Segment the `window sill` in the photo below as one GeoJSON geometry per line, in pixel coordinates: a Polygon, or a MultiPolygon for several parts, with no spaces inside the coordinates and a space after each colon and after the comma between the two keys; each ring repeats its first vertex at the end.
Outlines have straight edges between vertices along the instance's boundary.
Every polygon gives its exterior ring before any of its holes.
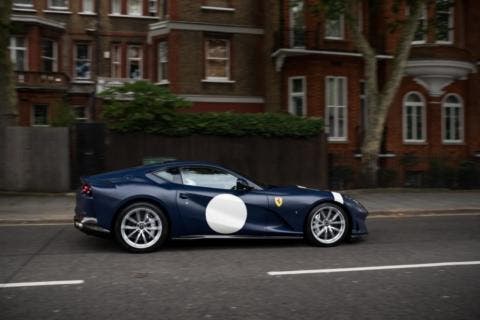
{"type": "Polygon", "coordinates": [[[225,79],[202,79],[201,82],[204,83],[234,83],[237,81],[225,79]]]}
{"type": "Polygon", "coordinates": [[[453,45],[453,41],[436,41],[435,44],[440,45],[453,45]]]}
{"type": "Polygon", "coordinates": [[[48,13],[61,14],[72,14],[72,12],[70,11],[63,10],[57,9],[59,10],[43,10],[44,13],[48,13]]]}
{"type": "Polygon", "coordinates": [[[37,11],[31,7],[15,7],[11,9],[14,11],[23,12],[31,12],[33,13],[37,11]]]}
{"type": "MultiPolygon", "coordinates": [[[[382,153],[378,154],[378,157],[381,158],[391,158],[396,157],[396,154],[392,153],[382,153]]],[[[363,154],[359,153],[354,154],[354,157],[357,158],[362,158],[363,156],[363,154]]]]}
{"type": "Polygon", "coordinates": [[[345,138],[333,138],[329,137],[328,140],[329,143],[344,143],[342,144],[348,143],[348,140],[345,138]]]}
{"type": "Polygon", "coordinates": [[[160,81],[155,83],[155,85],[166,85],[170,84],[170,81],[166,80],[162,80],[160,81]]]}
{"type": "Polygon", "coordinates": [[[91,12],[79,12],[78,15],[85,16],[97,16],[97,13],[91,12]]]}
{"type": "Polygon", "coordinates": [[[224,7],[208,6],[201,6],[201,9],[207,11],[213,11],[230,12],[235,12],[235,8],[224,7]]]}
{"type": "Polygon", "coordinates": [[[74,79],[72,82],[72,83],[77,84],[95,84],[95,81],[94,81],[87,79],[74,79]]]}
{"type": "Polygon", "coordinates": [[[157,16],[141,16],[133,15],[115,14],[108,14],[109,17],[116,18],[125,18],[142,19],[155,20],[159,20],[159,17],[157,16]]]}
{"type": "Polygon", "coordinates": [[[328,41],[345,41],[345,38],[343,37],[325,37],[324,39],[328,41]]]}
{"type": "Polygon", "coordinates": [[[31,127],[45,127],[43,128],[47,127],[50,127],[50,125],[46,124],[45,125],[37,124],[31,124],[31,127]]]}
{"type": "Polygon", "coordinates": [[[426,44],[426,41],[413,41],[412,44],[413,46],[418,45],[422,45],[426,44]]]}

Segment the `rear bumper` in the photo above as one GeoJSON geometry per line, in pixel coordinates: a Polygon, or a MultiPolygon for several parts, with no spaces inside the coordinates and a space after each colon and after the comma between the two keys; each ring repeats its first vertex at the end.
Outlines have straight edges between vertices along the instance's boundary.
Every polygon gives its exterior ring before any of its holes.
{"type": "Polygon", "coordinates": [[[100,227],[97,223],[97,219],[93,217],[78,216],[74,216],[74,227],[87,234],[92,235],[104,237],[108,237],[110,234],[110,230],[100,227]]]}

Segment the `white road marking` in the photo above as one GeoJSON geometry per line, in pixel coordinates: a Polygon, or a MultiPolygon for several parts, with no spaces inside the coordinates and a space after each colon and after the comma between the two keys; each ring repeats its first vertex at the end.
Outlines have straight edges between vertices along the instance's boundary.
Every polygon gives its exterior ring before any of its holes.
{"type": "Polygon", "coordinates": [[[461,261],[457,262],[449,262],[435,263],[417,264],[395,265],[380,266],[360,267],[346,268],[324,269],[301,270],[285,271],[271,271],[267,273],[272,276],[279,275],[291,275],[308,274],[325,273],[348,272],[365,271],[388,270],[398,269],[419,268],[443,267],[448,266],[480,265],[480,261],[461,261]]]}
{"type": "Polygon", "coordinates": [[[9,283],[0,283],[0,288],[5,288],[22,287],[43,286],[64,285],[68,285],[83,284],[85,280],[70,280],[66,281],[53,281],[33,282],[29,282],[9,283]]]}

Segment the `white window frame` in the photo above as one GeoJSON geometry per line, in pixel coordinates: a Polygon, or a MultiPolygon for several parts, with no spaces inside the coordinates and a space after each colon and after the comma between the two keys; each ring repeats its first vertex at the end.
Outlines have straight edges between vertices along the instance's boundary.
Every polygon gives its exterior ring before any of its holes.
{"type": "Polygon", "coordinates": [[[149,16],[157,16],[158,14],[158,0],[149,0],[148,3],[148,12],[149,16]]]}
{"type": "Polygon", "coordinates": [[[111,46],[111,71],[110,73],[112,78],[122,78],[123,69],[122,66],[123,54],[122,45],[118,43],[113,43],[111,46]],[[114,76],[114,72],[115,68],[114,68],[117,64],[119,66],[119,74],[114,76]],[[115,48],[118,48],[118,61],[115,53],[115,48]]]}
{"type": "Polygon", "coordinates": [[[168,83],[168,42],[167,40],[163,40],[159,42],[158,41],[157,48],[157,82],[160,83],[168,83]],[[162,53],[162,44],[164,45],[165,53],[162,53]],[[162,74],[164,74],[165,72],[165,78],[162,78],[162,74]]]}
{"type": "Polygon", "coordinates": [[[111,0],[110,5],[110,11],[112,15],[121,15],[122,13],[122,0],[111,0]]]}
{"type": "Polygon", "coordinates": [[[70,1],[68,0],[66,0],[66,6],[56,6],[52,4],[52,0],[48,0],[48,9],[55,10],[68,10],[70,5],[70,1]]]}
{"type": "MultiPolygon", "coordinates": [[[[58,72],[58,45],[57,41],[46,38],[42,38],[44,39],[41,39],[41,43],[44,41],[48,41],[52,42],[52,47],[53,57],[50,57],[41,55],[41,59],[42,69],[43,67],[43,60],[52,60],[53,62],[52,67],[52,71],[41,71],[44,72],[58,72]]],[[[43,50],[42,45],[41,46],[41,50],[43,50]]]]}
{"type": "MultiPolygon", "coordinates": [[[[421,9],[421,15],[418,19],[424,26],[423,35],[423,39],[419,40],[413,40],[411,43],[415,45],[424,44],[427,42],[428,32],[428,13],[427,8],[425,4],[423,4],[421,9]]],[[[407,15],[409,15],[410,9],[411,8],[407,7],[407,15]]],[[[420,22],[419,25],[420,27],[420,22]]]]}
{"type": "Polygon", "coordinates": [[[295,112],[294,98],[297,97],[301,97],[303,102],[302,105],[302,114],[298,116],[306,116],[307,114],[307,86],[306,77],[304,76],[295,76],[293,77],[289,77],[288,80],[288,110],[290,114],[296,115],[295,112]],[[301,80],[302,82],[302,91],[300,92],[293,92],[293,82],[296,80],[301,80]]]}
{"type": "Polygon", "coordinates": [[[402,104],[402,119],[403,127],[402,125],[403,133],[403,142],[406,144],[410,144],[425,143],[427,140],[427,129],[426,106],[426,101],[424,97],[420,92],[414,91],[410,91],[404,95],[402,104]],[[422,138],[420,139],[416,137],[417,131],[417,112],[412,113],[412,133],[414,138],[409,139],[407,129],[407,107],[411,106],[415,108],[422,107],[422,138]],[[407,106],[407,99],[412,94],[419,96],[421,100],[420,102],[408,102],[407,106]]]}
{"type": "Polygon", "coordinates": [[[348,84],[348,78],[344,76],[325,76],[325,121],[326,127],[328,134],[328,140],[331,142],[346,142],[348,137],[348,92],[347,88],[348,84]],[[344,114],[343,131],[344,135],[339,137],[338,132],[338,127],[336,124],[333,128],[333,133],[329,121],[329,110],[334,107],[334,120],[335,124],[339,122],[338,115],[338,110],[342,108],[344,109],[344,114]],[[338,101],[338,81],[344,81],[343,86],[343,100],[344,104],[342,106],[338,101]],[[329,87],[330,79],[334,79],[334,88],[331,90],[334,90],[334,101],[332,105],[329,105],[329,87]]]}
{"type": "Polygon", "coordinates": [[[127,50],[127,71],[128,73],[127,78],[133,79],[135,80],[139,80],[143,79],[143,47],[140,45],[128,45],[127,50]],[[130,71],[131,61],[139,61],[139,72],[140,70],[139,78],[131,78],[130,71]],[[139,47],[140,57],[131,57],[129,56],[130,48],[132,48],[133,47],[139,47]]]}
{"type": "Polygon", "coordinates": [[[28,71],[28,47],[27,38],[23,36],[11,36],[10,39],[10,46],[9,46],[11,62],[15,64],[15,71],[28,71]],[[24,63],[23,70],[16,70],[16,66],[17,54],[18,51],[24,51],[24,63]],[[17,45],[18,41],[16,40],[21,37],[24,41],[24,47],[20,47],[17,45]]]}
{"type": "MultiPolygon", "coordinates": [[[[442,101],[442,108],[441,106],[442,112],[442,142],[445,144],[460,144],[464,142],[464,103],[462,98],[457,94],[450,93],[445,96],[442,101]],[[459,108],[459,117],[458,121],[459,125],[459,139],[448,139],[446,136],[446,108],[459,108]],[[447,102],[447,99],[452,96],[458,100],[458,103],[453,103],[447,102]]],[[[450,117],[450,125],[454,127],[455,120],[450,117]]]]}
{"type": "Polygon", "coordinates": [[[96,12],[95,7],[95,0],[82,0],[82,13],[87,13],[92,14],[96,12]],[[89,3],[88,5],[86,4],[89,3]],[[89,7],[91,8],[86,8],[89,7]]]}
{"type": "Polygon", "coordinates": [[[133,0],[127,0],[127,15],[132,16],[143,16],[143,0],[136,0],[134,1],[138,1],[140,6],[140,10],[139,13],[132,12],[131,7],[131,1],[133,0]]]}
{"type": "Polygon", "coordinates": [[[231,59],[231,44],[229,39],[206,38],[205,41],[204,47],[205,53],[205,79],[208,80],[219,81],[223,81],[230,80],[230,75],[231,75],[230,71],[231,59]],[[226,77],[220,77],[208,76],[207,72],[208,64],[209,60],[218,60],[227,61],[227,63],[225,67],[226,69],[226,77]],[[208,42],[211,40],[220,40],[225,42],[226,44],[226,58],[213,57],[209,57],[208,54],[208,42]]]}
{"type": "Polygon", "coordinates": [[[85,105],[73,105],[72,108],[74,112],[75,118],[75,120],[80,122],[84,122],[88,121],[90,117],[89,114],[89,108],[85,105]],[[78,117],[76,112],[75,111],[80,108],[84,109],[84,117],[78,117]]]}
{"type": "MultiPolygon", "coordinates": [[[[306,37],[305,22],[305,17],[304,20],[304,24],[301,26],[297,26],[295,23],[295,15],[294,10],[295,6],[291,3],[296,0],[289,0],[290,2],[289,13],[290,43],[290,47],[295,48],[305,48],[306,37]],[[296,29],[301,30],[303,30],[304,44],[305,45],[298,46],[300,45],[295,45],[295,35],[296,29]]],[[[299,0],[297,1],[296,1],[295,5],[300,4],[301,4],[302,8],[301,9],[302,14],[305,15],[305,3],[303,0],[299,0]]]]}
{"type": "Polygon", "coordinates": [[[33,0],[31,0],[31,3],[30,4],[16,3],[15,4],[15,0],[13,2],[13,6],[19,8],[32,8],[34,7],[33,0]]]}
{"type": "MultiPolygon", "coordinates": [[[[454,40],[454,1],[451,1],[451,5],[448,12],[449,16],[448,25],[448,40],[437,40],[437,30],[435,30],[435,43],[440,44],[453,44],[454,40]]],[[[435,7],[435,19],[436,17],[438,12],[435,7]]],[[[441,12],[446,13],[446,10],[441,12]]]]}
{"type": "Polygon", "coordinates": [[[324,39],[331,40],[344,40],[345,36],[345,26],[344,15],[342,14],[340,14],[338,18],[340,19],[338,19],[340,22],[340,36],[332,36],[327,34],[328,29],[327,26],[329,20],[333,20],[331,19],[325,18],[325,35],[324,39]]]}
{"type": "Polygon", "coordinates": [[[45,104],[35,104],[31,106],[31,118],[30,116],[31,121],[30,122],[32,127],[49,127],[49,116],[48,118],[49,112],[49,105],[45,104]],[[38,106],[45,106],[46,108],[46,119],[47,123],[45,124],[36,124],[35,121],[35,107],[37,107],[38,106]]]}
{"type": "MultiPolygon", "coordinates": [[[[73,59],[74,57],[73,66],[73,73],[74,79],[83,80],[90,80],[92,77],[92,47],[90,44],[86,43],[76,43],[74,44],[74,48],[73,59]],[[89,68],[90,68],[88,77],[81,77],[77,76],[77,69],[76,71],[78,57],[78,53],[77,48],[79,45],[83,45],[87,46],[88,59],[87,60],[89,63],[89,68]]],[[[86,59],[81,59],[84,60],[86,59]]]]}

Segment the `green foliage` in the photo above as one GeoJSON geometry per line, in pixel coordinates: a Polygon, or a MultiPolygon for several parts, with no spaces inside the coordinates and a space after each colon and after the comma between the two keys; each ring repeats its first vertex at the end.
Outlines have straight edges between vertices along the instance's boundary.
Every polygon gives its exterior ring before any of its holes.
{"type": "Polygon", "coordinates": [[[434,158],[430,160],[429,167],[425,174],[425,180],[426,186],[431,187],[453,187],[455,180],[455,169],[446,162],[445,159],[439,158],[434,158]]]}
{"type": "Polygon", "coordinates": [[[177,109],[182,108],[189,107],[190,103],[170,93],[167,89],[150,83],[145,81],[132,82],[122,86],[111,88],[99,94],[104,100],[103,116],[112,130],[123,132],[134,132],[154,130],[154,129],[171,127],[175,118],[177,109]]]}
{"type": "Polygon", "coordinates": [[[275,137],[305,137],[318,135],[323,129],[323,121],[318,118],[303,118],[281,113],[258,113],[244,114],[228,112],[215,113],[215,112],[198,113],[176,112],[180,109],[191,105],[181,98],[175,96],[165,89],[145,82],[137,82],[120,87],[107,90],[101,96],[106,99],[103,116],[110,129],[119,132],[143,132],[153,134],[176,136],[185,136],[195,134],[225,136],[252,136],[275,137]]]}
{"type": "Polygon", "coordinates": [[[54,107],[54,113],[51,121],[51,125],[54,127],[69,127],[74,124],[75,120],[75,115],[71,107],[66,104],[67,103],[61,102],[63,103],[60,103],[54,107]]]}
{"type": "Polygon", "coordinates": [[[337,165],[332,167],[329,171],[329,175],[330,187],[333,189],[337,189],[341,190],[346,189],[352,186],[354,182],[355,173],[354,169],[350,166],[346,165],[337,165]]]}
{"type": "Polygon", "coordinates": [[[393,169],[385,168],[380,168],[377,173],[378,175],[378,182],[381,187],[391,187],[395,185],[395,182],[397,177],[397,173],[398,172],[393,169]]]}
{"type": "Polygon", "coordinates": [[[465,189],[476,188],[480,187],[480,166],[477,162],[471,161],[466,160],[466,161],[461,162],[457,171],[458,186],[465,189]]]}

